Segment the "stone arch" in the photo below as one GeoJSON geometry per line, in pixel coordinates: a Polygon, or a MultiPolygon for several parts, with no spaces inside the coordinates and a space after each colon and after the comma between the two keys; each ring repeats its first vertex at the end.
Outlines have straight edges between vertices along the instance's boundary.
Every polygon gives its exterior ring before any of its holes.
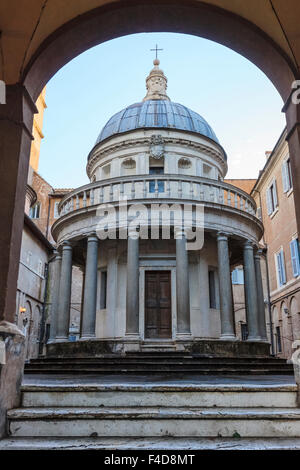
{"type": "Polygon", "coordinates": [[[58,70],[75,57],[90,48],[108,40],[135,33],[144,32],[173,32],[190,34],[212,40],[230,48],[250,60],[267,75],[285,101],[289,95],[291,82],[297,77],[298,73],[294,64],[287,55],[265,32],[249,21],[238,15],[216,6],[192,0],[184,3],[180,0],[148,1],[133,1],[127,2],[116,2],[92,10],[64,24],[45,39],[40,45],[25,68],[22,79],[31,96],[36,99],[43,87],[58,70]]]}

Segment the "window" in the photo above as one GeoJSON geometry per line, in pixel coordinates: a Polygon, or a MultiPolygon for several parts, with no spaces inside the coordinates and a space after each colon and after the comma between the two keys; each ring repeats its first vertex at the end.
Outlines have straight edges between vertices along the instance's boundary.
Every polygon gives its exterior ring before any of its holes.
{"type": "Polygon", "coordinates": [[[267,190],[266,194],[267,202],[267,209],[268,215],[269,215],[273,214],[275,210],[278,206],[277,189],[276,184],[276,180],[274,179],[272,183],[267,190]]]}
{"type": "Polygon", "coordinates": [[[214,309],[218,308],[216,306],[216,295],[215,276],[215,271],[211,270],[208,271],[209,287],[209,300],[210,308],[214,309]]]}
{"type": "Polygon", "coordinates": [[[277,353],[281,353],[282,352],[281,335],[280,328],[278,325],[276,328],[276,339],[277,349],[277,353]]]}
{"type": "Polygon", "coordinates": [[[54,207],[54,218],[58,218],[59,216],[59,209],[58,211],[59,202],[55,202],[54,207]]]}
{"type": "Polygon", "coordinates": [[[237,268],[232,271],[232,283],[235,284],[243,285],[244,283],[244,273],[242,268],[237,268]]]}
{"type": "Polygon", "coordinates": [[[300,276],[300,259],[299,244],[299,240],[297,239],[293,239],[290,243],[291,258],[292,264],[293,273],[294,277],[297,277],[299,274],[300,276]]]}
{"type": "MultiPolygon", "coordinates": [[[[152,175],[157,175],[164,174],[164,167],[150,167],[149,170],[149,174],[152,175]]],[[[157,180],[157,188],[158,192],[164,192],[164,181],[157,180]]],[[[150,181],[149,184],[149,192],[151,193],[155,193],[156,187],[156,182],[154,181],[150,181]]]]}
{"type": "Polygon", "coordinates": [[[289,158],[283,163],[282,168],[282,173],[283,189],[284,193],[288,192],[292,187],[292,178],[291,171],[290,160],[289,158]]]}
{"type": "Polygon", "coordinates": [[[246,341],[248,338],[248,327],[246,323],[241,323],[241,335],[242,341],[246,341]]]}
{"type": "Polygon", "coordinates": [[[282,248],[276,255],[277,273],[279,287],[286,283],[286,274],[285,270],[284,253],[282,248]]]}
{"type": "Polygon", "coordinates": [[[41,206],[40,202],[37,202],[31,207],[30,212],[29,214],[30,218],[34,219],[38,219],[40,218],[40,214],[41,206]]]}
{"type": "Polygon", "coordinates": [[[106,309],[107,307],[107,271],[101,271],[100,278],[100,309],[106,309]]]}

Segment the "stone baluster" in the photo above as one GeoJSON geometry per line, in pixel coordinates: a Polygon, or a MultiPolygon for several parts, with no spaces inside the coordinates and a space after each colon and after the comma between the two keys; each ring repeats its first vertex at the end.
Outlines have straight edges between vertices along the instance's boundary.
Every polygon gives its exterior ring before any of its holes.
{"type": "Polygon", "coordinates": [[[103,186],[101,186],[100,189],[99,199],[99,203],[103,203],[104,199],[104,193],[103,186]]]}
{"type": "Polygon", "coordinates": [[[170,181],[171,180],[167,179],[167,189],[166,187],[167,197],[170,198],[171,196],[171,194],[170,181]]]}
{"type": "Polygon", "coordinates": [[[113,200],[113,185],[114,184],[110,183],[109,188],[109,201],[112,202],[113,200]]]}
{"type": "Polygon", "coordinates": [[[180,179],[178,182],[178,198],[181,199],[182,197],[182,182],[180,179]]]}
{"type": "Polygon", "coordinates": [[[231,206],[231,192],[229,189],[227,192],[227,205],[230,206],[231,206]]]}
{"type": "Polygon", "coordinates": [[[134,179],[131,183],[131,199],[135,199],[135,182],[134,179]]]}
{"type": "Polygon", "coordinates": [[[87,205],[87,198],[86,191],[84,191],[83,194],[83,207],[85,208],[87,205]]]}
{"type": "Polygon", "coordinates": [[[221,333],[221,339],[228,340],[236,340],[235,334],[234,321],[233,307],[232,290],[231,279],[230,264],[228,242],[228,237],[226,234],[219,232],[217,237],[218,251],[219,280],[220,298],[221,333]]]}
{"type": "Polygon", "coordinates": [[[92,188],[90,191],[90,204],[91,206],[94,205],[94,191],[92,188]]]}
{"type": "Polygon", "coordinates": [[[80,207],[80,203],[79,196],[77,193],[76,198],[76,209],[79,209],[80,207]]]}

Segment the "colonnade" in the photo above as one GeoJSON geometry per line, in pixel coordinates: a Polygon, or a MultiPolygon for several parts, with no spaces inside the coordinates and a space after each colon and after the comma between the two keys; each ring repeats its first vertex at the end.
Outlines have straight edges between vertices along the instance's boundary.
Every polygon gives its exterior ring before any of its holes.
{"type": "MultiPolygon", "coordinates": [[[[72,271],[72,244],[66,240],[61,247],[61,253],[57,252],[53,267],[54,279],[52,295],[52,305],[50,335],[49,341],[54,342],[67,341],[69,333],[72,271]]],[[[266,335],[265,312],[259,251],[254,251],[254,245],[246,240],[243,244],[243,257],[246,311],[247,312],[248,340],[257,341],[266,341],[266,335]]],[[[219,232],[217,236],[219,279],[221,334],[221,340],[236,340],[231,278],[229,248],[229,235],[219,232]]],[[[96,317],[98,246],[99,241],[94,233],[87,238],[87,250],[83,294],[81,326],[81,339],[90,339],[95,337],[96,317]]],[[[188,338],[191,334],[190,319],[190,299],[188,253],[184,236],[179,236],[176,240],[176,293],[177,315],[177,333],[178,337],[188,338]]],[[[127,274],[126,297],[126,336],[139,338],[139,238],[129,236],[127,243],[127,274]]]]}

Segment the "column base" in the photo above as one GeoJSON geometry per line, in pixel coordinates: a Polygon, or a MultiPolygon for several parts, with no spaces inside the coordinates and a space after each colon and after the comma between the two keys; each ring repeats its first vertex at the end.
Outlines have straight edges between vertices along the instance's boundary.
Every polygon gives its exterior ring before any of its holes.
{"type": "Polygon", "coordinates": [[[70,339],[67,337],[56,337],[55,341],[53,342],[58,343],[62,342],[66,342],[70,339]]]}
{"type": "Polygon", "coordinates": [[[220,340],[227,341],[237,341],[237,337],[235,335],[227,334],[223,334],[220,336],[220,340]]]}
{"type": "Polygon", "coordinates": [[[87,334],[85,335],[80,337],[79,340],[80,341],[84,341],[94,339],[96,339],[95,334],[87,334]]]}
{"type": "Polygon", "coordinates": [[[247,341],[253,341],[251,342],[255,341],[257,342],[261,342],[265,341],[260,337],[258,336],[256,337],[252,337],[248,336],[247,341]]]}
{"type": "Polygon", "coordinates": [[[176,340],[183,341],[191,341],[193,338],[192,334],[189,332],[185,332],[187,333],[177,333],[176,336],[176,340]]]}

